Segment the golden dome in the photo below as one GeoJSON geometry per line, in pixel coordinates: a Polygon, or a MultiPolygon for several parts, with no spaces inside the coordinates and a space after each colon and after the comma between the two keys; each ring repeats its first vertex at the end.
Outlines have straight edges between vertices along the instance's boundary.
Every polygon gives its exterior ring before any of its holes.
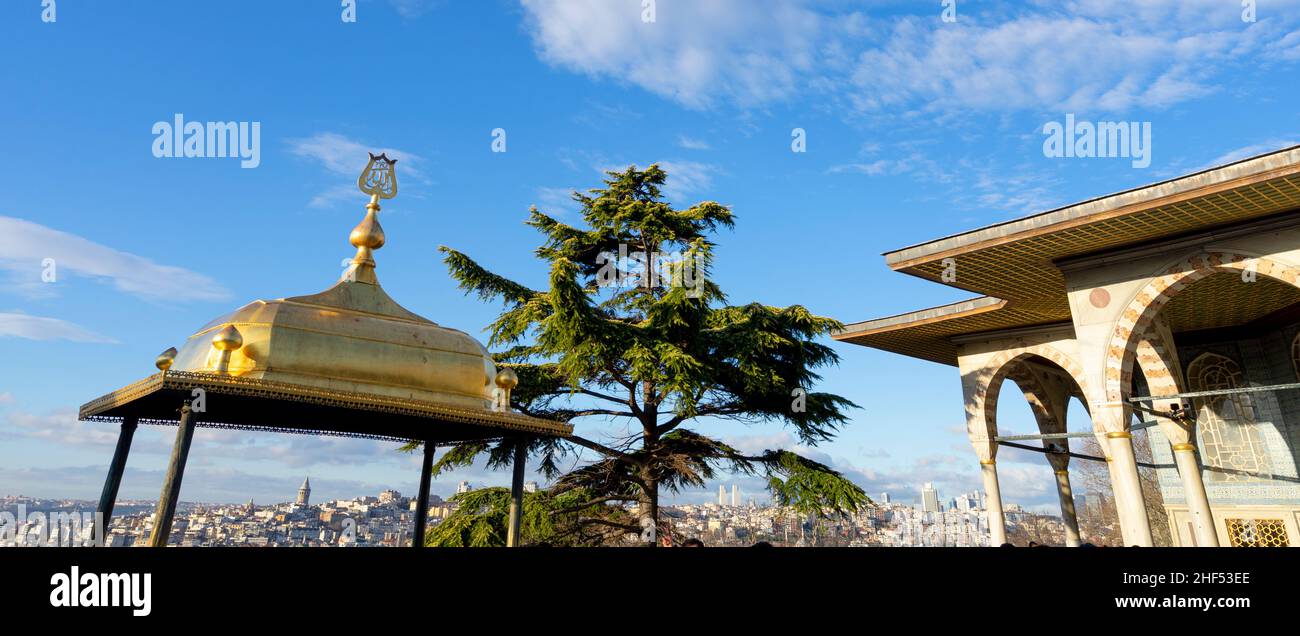
{"type": "Polygon", "coordinates": [[[365,217],[349,236],[358,253],[343,276],[333,287],[316,294],[269,300],[257,300],[212,321],[190,337],[175,356],[172,370],[222,373],[222,353],[229,353],[227,373],[232,376],[284,382],[320,388],[417,400],[475,409],[491,409],[497,372],[490,355],[478,341],[464,332],[442,327],[401,307],[382,289],[374,273],[373,251],[386,241],[377,217],[379,197],[373,195],[365,217]]]}

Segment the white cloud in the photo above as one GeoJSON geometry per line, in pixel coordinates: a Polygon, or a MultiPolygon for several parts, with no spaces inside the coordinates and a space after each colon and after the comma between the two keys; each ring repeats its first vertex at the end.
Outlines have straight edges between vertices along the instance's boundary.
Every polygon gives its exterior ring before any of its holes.
{"type": "Polygon", "coordinates": [[[13,337],[41,341],[65,340],[77,342],[96,343],[115,343],[118,341],[95,333],[78,325],[60,319],[36,316],[15,312],[0,312],[0,338],[13,337]]]}
{"type": "Polygon", "coordinates": [[[755,106],[788,95],[796,89],[798,76],[812,69],[817,37],[822,28],[822,18],[798,0],[657,0],[654,22],[644,22],[642,4],[639,0],[521,0],[538,55],[550,64],[593,76],[623,80],[696,109],[707,107],[722,99],[755,106]]]}
{"type": "Polygon", "coordinates": [[[331,208],[341,203],[349,201],[355,203],[358,201],[359,191],[356,185],[352,184],[343,184],[330,187],[325,190],[320,192],[313,196],[308,205],[314,208],[331,208]]]}
{"type": "MultiPolygon", "coordinates": [[[[712,164],[701,162],[674,160],[655,161],[667,174],[667,179],[661,190],[664,196],[676,205],[690,205],[697,202],[689,199],[694,196],[707,196],[713,185],[714,176],[726,174],[722,167],[712,164]]],[[[645,168],[650,163],[622,162],[614,162],[601,159],[594,164],[604,178],[609,171],[624,172],[631,164],[645,168]]]]}
{"type": "Polygon", "coordinates": [[[71,274],[110,280],[117,289],[136,296],[173,301],[200,300],[224,300],[230,293],[213,279],[183,268],[158,264],[146,258],[113,249],[78,236],[14,217],[0,216],[0,268],[11,271],[21,288],[37,285],[51,258],[56,285],[59,278],[71,274]]]}
{"type": "Polygon", "coordinates": [[[1229,31],[1185,34],[1138,30],[1139,23],[1113,22],[1076,17],[1028,16],[985,26],[972,20],[940,28],[923,19],[907,18],[898,23],[884,46],[863,52],[853,76],[854,103],[867,110],[915,105],[925,108],[995,110],[1045,109],[1118,111],[1133,107],[1165,107],[1213,90],[1203,77],[1203,65],[1217,60],[1229,52],[1237,35],[1229,31]]]}
{"type": "Polygon", "coordinates": [[[683,148],[690,150],[709,150],[711,147],[709,143],[705,141],[683,135],[678,136],[678,145],[683,148]]]}
{"type": "Polygon", "coordinates": [[[667,179],[662,192],[676,204],[683,205],[694,204],[688,198],[695,195],[706,195],[712,187],[714,176],[722,172],[718,166],[706,163],[687,161],[663,161],[658,164],[667,172],[667,179]]]}
{"type": "Polygon", "coordinates": [[[429,11],[439,4],[440,0],[389,0],[389,3],[400,16],[408,19],[417,17],[429,11]]]}
{"type": "Polygon", "coordinates": [[[8,415],[6,421],[23,437],[51,442],[64,446],[108,447],[114,445],[119,434],[115,427],[95,422],[79,421],[77,411],[70,409],[61,409],[47,414],[41,415],[19,412],[8,415]]]}
{"type": "Polygon", "coordinates": [[[337,174],[349,176],[355,179],[365,167],[369,152],[388,154],[388,158],[406,162],[405,170],[414,170],[413,164],[417,164],[422,160],[418,155],[392,148],[377,148],[336,133],[324,132],[305,138],[289,139],[290,150],[294,155],[316,160],[328,170],[337,174]]]}
{"type": "Polygon", "coordinates": [[[551,187],[540,187],[536,194],[537,200],[535,204],[542,213],[555,217],[563,218],[576,215],[580,207],[571,197],[577,188],[551,187]]]}
{"type": "Polygon", "coordinates": [[[1258,23],[1242,23],[1238,4],[1221,0],[1035,0],[1027,6],[999,3],[964,14],[952,25],[938,20],[938,9],[919,10],[912,16],[874,18],[863,13],[860,5],[812,0],[658,0],[655,22],[643,22],[639,0],[520,0],[539,57],[550,64],[596,78],[629,83],[692,108],[709,108],[723,102],[751,109],[807,91],[862,112],[1054,109],[1118,111],[1135,107],[1165,108],[1214,91],[1222,74],[1234,63],[1268,63],[1300,60],[1300,30],[1295,30],[1297,0],[1261,3],[1258,23]]]}
{"type": "Polygon", "coordinates": [[[333,132],[323,132],[304,138],[297,138],[288,140],[290,153],[316,162],[331,173],[347,179],[338,182],[315,195],[308,204],[312,207],[321,208],[331,207],[339,202],[360,196],[355,185],[356,178],[365,168],[369,153],[383,153],[398,162],[397,171],[399,187],[410,182],[425,184],[429,182],[421,167],[424,161],[419,155],[393,148],[384,148],[366,144],[333,132]]]}
{"type": "Polygon", "coordinates": [[[0,405],[6,405],[11,404],[15,402],[14,396],[9,392],[0,392],[0,405]]]}
{"type": "Polygon", "coordinates": [[[1250,145],[1236,149],[1221,155],[1204,165],[1192,171],[1193,172],[1219,166],[1280,149],[1298,145],[1300,142],[1293,139],[1275,139],[1250,145]]]}

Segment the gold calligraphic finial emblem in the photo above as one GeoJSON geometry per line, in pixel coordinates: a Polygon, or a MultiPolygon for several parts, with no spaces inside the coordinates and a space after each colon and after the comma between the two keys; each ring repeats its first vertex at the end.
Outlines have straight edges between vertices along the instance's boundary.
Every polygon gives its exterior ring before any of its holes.
{"type": "Polygon", "coordinates": [[[363,192],[372,196],[366,207],[366,216],[350,233],[349,242],[358,249],[343,277],[343,281],[371,284],[378,284],[374,272],[375,264],[373,252],[385,245],[386,239],[376,214],[381,210],[379,203],[380,199],[391,199],[397,195],[397,182],[395,172],[396,159],[389,159],[384,152],[379,155],[369,153],[369,162],[358,179],[358,187],[363,192]]]}
{"type": "Polygon", "coordinates": [[[395,197],[397,192],[397,182],[395,172],[396,159],[389,159],[384,152],[377,156],[369,152],[369,161],[365,169],[358,179],[358,187],[363,192],[382,199],[390,199],[395,197]]]}

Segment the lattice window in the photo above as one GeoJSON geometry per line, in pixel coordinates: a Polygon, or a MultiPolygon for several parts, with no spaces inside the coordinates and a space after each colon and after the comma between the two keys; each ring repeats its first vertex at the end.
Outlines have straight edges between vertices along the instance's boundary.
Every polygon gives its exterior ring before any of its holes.
{"type": "MultiPolygon", "coordinates": [[[[1202,459],[1206,466],[1225,470],[1209,470],[1211,481],[1245,482],[1261,480],[1259,476],[1268,472],[1270,464],[1264,444],[1255,425],[1255,411],[1249,394],[1237,393],[1192,399],[1196,409],[1202,459]]],[[[1226,391],[1247,386],[1240,365],[1227,357],[1212,353],[1204,353],[1189,364],[1187,376],[1190,391],[1226,391]]]]}
{"type": "Polygon", "coordinates": [[[1300,333],[1298,333],[1292,343],[1291,351],[1293,366],[1297,375],[1297,379],[1300,380],[1300,333]]]}
{"type": "Polygon", "coordinates": [[[1280,519],[1225,519],[1231,547],[1289,547],[1289,539],[1284,521],[1280,519]]]}

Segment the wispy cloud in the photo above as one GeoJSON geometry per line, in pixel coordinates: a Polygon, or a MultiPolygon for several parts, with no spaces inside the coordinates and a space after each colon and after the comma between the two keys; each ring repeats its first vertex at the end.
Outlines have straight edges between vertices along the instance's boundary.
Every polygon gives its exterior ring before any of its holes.
{"type": "MultiPolygon", "coordinates": [[[[243,503],[253,498],[259,505],[292,501],[303,476],[253,473],[224,466],[187,466],[184,500],[208,503],[243,503]]],[[[21,494],[38,497],[80,499],[92,502],[97,497],[104,478],[104,468],[101,464],[92,466],[18,467],[0,466],[0,482],[5,489],[1,494],[21,494]]],[[[407,484],[322,478],[312,475],[313,501],[344,499],[376,494],[387,488],[402,487],[407,484]]],[[[118,496],[124,500],[155,500],[158,495],[158,486],[164,479],[164,470],[139,469],[128,464],[118,496]]]]}
{"type": "Polygon", "coordinates": [[[794,92],[798,75],[811,69],[816,39],[823,21],[800,0],[712,0],[708,2],[658,0],[652,21],[646,21],[641,0],[521,0],[534,43],[541,58],[554,65],[593,76],[621,79],[694,108],[705,108],[721,100],[731,100],[747,105],[758,105],[794,92]]]}
{"type": "Polygon", "coordinates": [[[941,22],[936,6],[906,15],[872,17],[853,4],[806,0],[716,0],[709,2],[658,0],[653,23],[645,21],[639,0],[521,0],[538,56],[550,64],[597,78],[626,82],[698,110],[726,104],[748,109],[810,93],[823,94],[857,112],[1006,111],[1029,109],[1116,110],[1169,107],[1217,90],[1218,78],[1238,63],[1295,61],[1300,58],[1300,30],[1296,30],[1298,0],[1280,0],[1261,6],[1257,23],[1242,23],[1238,4],[1216,0],[1033,0],[1028,3],[994,3],[962,14],[956,23],[941,22]]]}
{"type": "Polygon", "coordinates": [[[596,170],[602,178],[610,171],[623,171],[633,164],[643,169],[656,162],[667,174],[667,180],[661,192],[673,203],[679,205],[687,205],[695,203],[690,197],[707,194],[713,188],[714,178],[727,174],[724,168],[713,163],[674,159],[646,162],[641,162],[622,160],[613,160],[601,154],[585,153],[573,151],[566,154],[561,160],[579,172],[584,172],[588,169],[596,170]],[[580,165],[579,160],[588,162],[587,166],[580,165]]]}
{"type": "MultiPolygon", "coordinates": [[[[347,465],[385,462],[399,464],[410,459],[410,455],[397,452],[395,443],[327,436],[261,433],[200,427],[196,432],[194,442],[196,466],[215,460],[259,461],[292,468],[304,468],[314,466],[347,465]]],[[[5,429],[21,438],[44,441],[63,447],[103,448],[116,444],[117,430],[99,423],[80,421],[74,408],[61,408],[46,413],[8,412],[0,417],[0,431],[5,429]]],[[[133,446],[133,454],[150,454],[166,456],[170,452],[172,440],[167,428],[152,427],[139,433],[133,446]]]]}
{"type": "Polygon", "coordinates": [[[173,301],[204,300],[224,300],[230,293],[212,278],[183,268],[158,264],[146,258],[114,249],[81,237],[19,218],[0,216],[0,268],[10,271],[19,290],[43,284],[43,289],[52,289],[39,281],[50,265],[54,281],[70,274],[106,280],[123,292],[146,298],[173,301]]]}
{"type": "Polygon", "coordinates": [[[63,340],[90,343],[118,343],[114,339],[101,335],[68,321],[54,318],[34,316],[17,312],[1,312],[0,317],[0,338],[10,337],[41,341],[63,340]]]}
{"type": "Polygon", "coordinates": [[[427,185],[428,179],[422,169],[423,158],[416,154],[389,147],[375,147],[334,132],[321,132],[305,138],[296,138],[288,140],[290,152],[294,155],[313,161],[337,177],[345,177],[345,181],[336,180],[336,183],[314,196],[309,203],[310,207],[325,208],[333,206],[349,197],[356,197],[355,180],[365,167],[369,152],[384,153],[390,158],[398,161],[398,183],[403,184],[406,180],[427,185]]]}
{"type": "Polygon", "coordinates": [[[712,188],[714,177],[723,173],[721,168],[713,164],[689,161],[679,161],[673,160],[660,162],[660,166],[667,172],[668,176],[663,190],[665,195],[679,205],[686,205],[693,202],[686,201],[689,197],[706,193],[712,188]]]}
{"type": "Polygon", "coordinates": [[[389,3],[400,16],[408,19],[418,17],[428,12],[441,3],[441,0],[389,0],[389,3]]]}
{"type": "MultiPolygon", "coordinates": [[[[728,437],[722,440],[746,454],[754,454],[770,449],[781,449],[796,453],[827,465],[839,471],[874,498],[887,491],[897,501],[919,501],[919,492],[924,482],[934,482],[942,497],[951,497],[960,493],[980,491],[982,487],[978,470],[969,457],[950,454],[925,455],[898,466],[862,466],[856,460],[882,460],[889,454],[876,451],[866,452],[852,460],[833,457],[819,449],[803,446],[786,430],[769,434],[743,435],[728,437]]],[[[1005,501],[1051,512],[1057,500],[1050,467],[1039,459],[1037,464],[1007,466],[1001,469],[1005,501]]],[[[747,497],[756,496],[766,488],[761,480],[738,476],[729,481],[739,482],[747,497]]],[[[716,484],[711,484],[706,491],[685,494],[680,500],[701,502],[716,501],[716,484]]]]}
{"type": "Polygon", "coordinates": [[[1217,157],[1211,161],[1197,168],[1193,172],[1234,162],[1254,156],[1289,147],[1300,145],[1300,141],[1295,138],[1289,139],[1275,139],[1260,143],[1253,144],[1232,150],[1217,157]]]}
{"type": "Polygon", "coordinates": [[[575,216],[579,208],[578,204],[571,198],[577,188],[551,187],[542,187],[537,190],[535,204],[542,213],[562,218],[575,216]]]}
{"type": "Polygon", "coordinates": [[[708,150],[712,147],[706,141],[694,138],[684,135],[679,135],[678,140],[678,145],[684,149],[693,150],[708,150]]]}

